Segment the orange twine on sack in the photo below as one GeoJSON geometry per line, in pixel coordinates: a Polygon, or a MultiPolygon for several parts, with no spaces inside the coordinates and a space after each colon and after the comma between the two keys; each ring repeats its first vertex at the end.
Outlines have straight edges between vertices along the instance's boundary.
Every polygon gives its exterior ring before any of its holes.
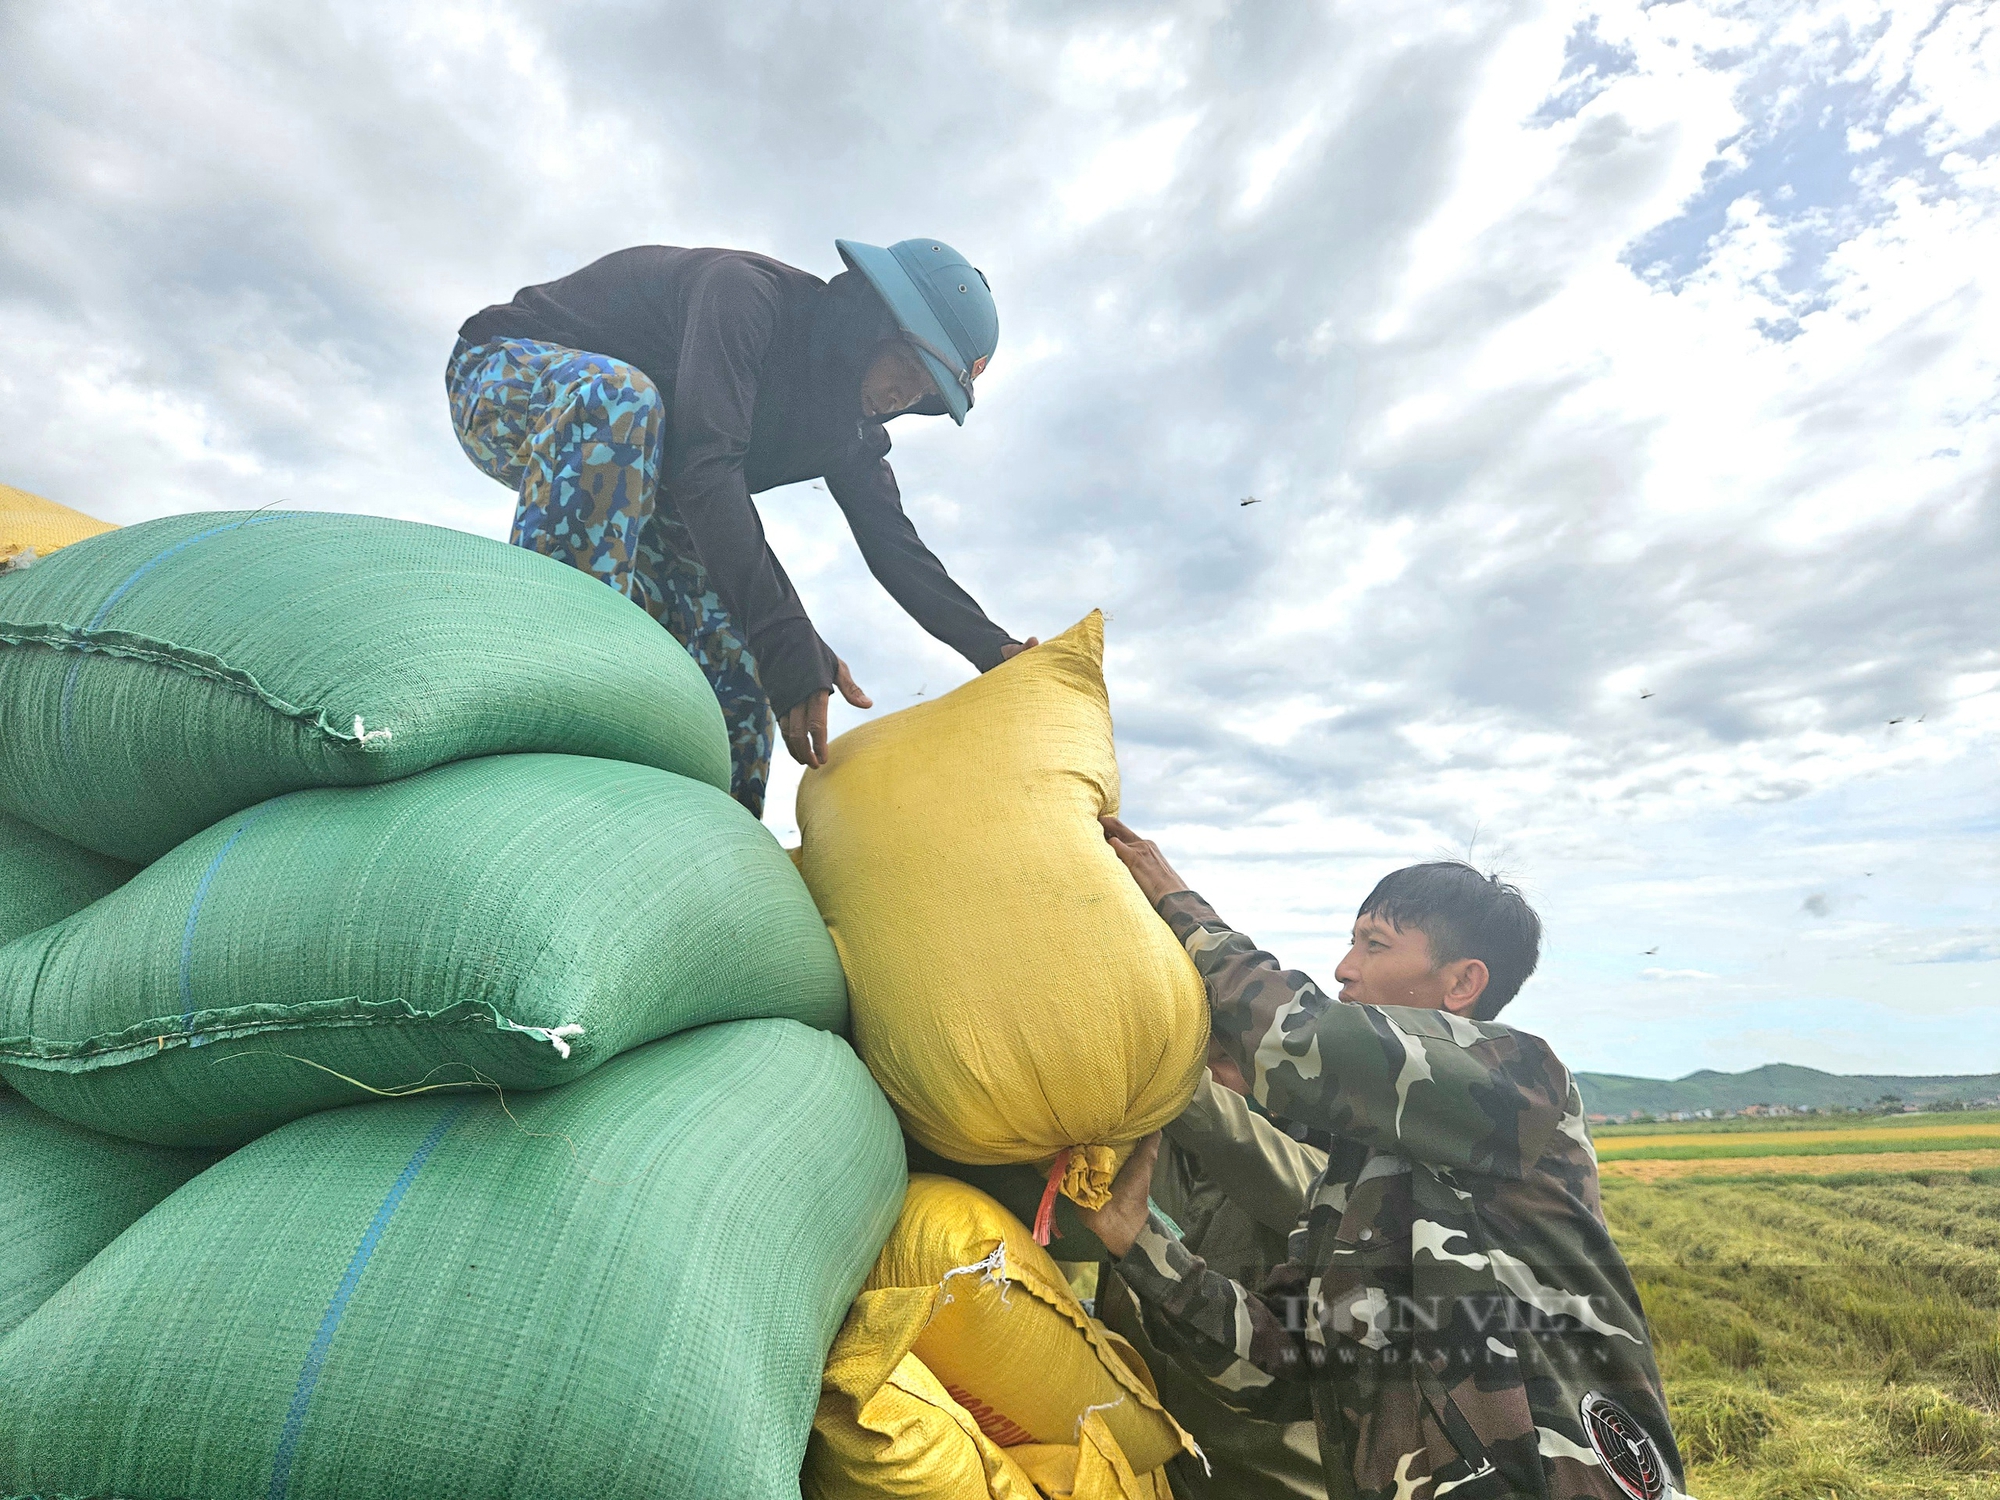
{"type": "Polygon", "coordinates": [[[1049,1245],[1053,1231],[1053,1217],[1056,1198],[1066,1173],[1072,1149],[1066,1147],[1056,1157],[1039,1204],[1033,1227],[1033,1237],[1036,1243],[1044,1247],[1049,1245]]]}

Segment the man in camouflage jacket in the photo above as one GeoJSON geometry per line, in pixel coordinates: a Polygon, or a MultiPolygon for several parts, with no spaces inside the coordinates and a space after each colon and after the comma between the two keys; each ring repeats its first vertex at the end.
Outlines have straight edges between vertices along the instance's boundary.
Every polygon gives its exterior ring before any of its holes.
{"type": "MultiPolygon", "coordinates": [[[[1300,1206],[1327,1160],[1323,1151],[1293,1139],[1249,1108],[1233,1066],[1223,1062],[1214,1075],[1205,1075],[1186,1111],[1166,1126],[1150,1186],[1151,1207],[1193,1253],[1213,1269],[1248,1285],[1259,1285],[1288,1258],[1287,1240],[1300,1206]]],[[[1307,1412],[1286,1423],[1260,1421],[1230,1406],[1224,1392],[1153,1344],[1144,1306],[1120,1280],[1113,1265],[1102,1265],[1097,1283],[1096,1315],[1138,1349],[1154,1378],[1162,1404],[1198,1442],[1204,1456],[1180,1455],[1167,1469],[1176,1500],[1327,1500],[1316,1432],[1307,1412]]]]}
{"type": "Polygon", "coordinates": [[[1355,949],[1336,972],[1348,1002],[1368,999],[1367,969],[1399,944],[1429,963],[1373,987],[1375,1003],[1343,1003],[1233,930],[1173,872],[1156,847],[1107,819],[1107,836],[1205,977],[1217,1042],[1240,1066],[1258,1103],[1331,1148],[1289,1241],[1289,1261],[1254,1291],[1194,1257],[1144,1201],[1157,1138],[1135,1154],[1109,1205],[1081,1217],[1118,1257],[1117,1275],[1145,1304],[1154,1344],[1202,1374],[1235,1406],[1271,1421],[1312,1415],[1331,1495],[1359,1500],[1665,1500],[1683,1483],[1642,1309],[1599,1207],[1595,1157],[1574,1079],[1541,1039],[1492,1022],[1532,966],[1540,927],[1516,893],[1461,865],[1416,866],[1385,879],[1357,917],[1355,949]],[[1503,956],[1509,929],[1527,934],[1526,962],[1503,956]]]}

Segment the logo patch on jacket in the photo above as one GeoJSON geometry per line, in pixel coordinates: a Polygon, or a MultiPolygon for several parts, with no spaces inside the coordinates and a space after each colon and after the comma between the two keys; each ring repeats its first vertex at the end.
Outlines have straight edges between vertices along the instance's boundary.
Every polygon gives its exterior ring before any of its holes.
{"type": "Polygon", "coordinates": [[[1669,1488],[1663,1459],[1654,1441],[1624,1408],[1602,1393],[1588,1392],[1579,1403],[1579,1415],[1591,1448],[1625,1493],[1635,1500],[1662,1500],[1669,1488]]]}

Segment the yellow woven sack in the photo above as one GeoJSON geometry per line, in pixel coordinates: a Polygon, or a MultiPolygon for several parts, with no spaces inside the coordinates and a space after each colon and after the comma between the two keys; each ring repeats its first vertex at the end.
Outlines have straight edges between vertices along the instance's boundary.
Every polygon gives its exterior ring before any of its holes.
{"type": "Polygon", "coordinates": [[[11,486],[0,484],[0,568],[30,549],[39,557],[70,543],[113,529],[109,524],[11,486]]]}
{"type": "Polygon", "coordinates": [[[1118,809],[1118,776],[1102,669],[1102,614],[1094,613],[1075,627],[932,702],[873,720],[835,740],[824,768],[807,773],[800,790],[801,871],[828,925],[848,978],[856,1046],[914,1138],[947,1159],[979,1164],[1059,1161],[1062,1191],[1085,1206],[1100,1207],[1129,1144],[1176,1117],[1189,1100],[1202,1069],[1208,1029],[1203,986],[1190,960],[1103,841],[1098,815],[1118,809]]]}
{"type": "Polygon", "coordinates": [[[1135,1475],[1098,1415],[1090,1414],[1082,1425],[1078,1442],[1070,1446],[1032,1445],[1004,1451],[1017,1462],[1041,1494],[1052,1500],[1174,1500],[1165,1469],[1135,1475]]]}
{"type": "Polygon", "coordinates": [[[1096,1418],[1133,1473],[1146,1474],[1193,1444],[1162,1407],[1137,1352],[1087,1314],[1055,1264],[1019,1221],[991,1197],[951,1178],[914,1174],[900,1215],[855,1306],[872,1308],[878,1329],[909,1330],[903,1347],[916,1355],[991,1441],[1009,1450],[1032,1444],[1075,1448],[1086,1418],[1096,1418]]]}
{"type": "Polygon", "coordinates": [[[844,1331],[831,1352],[801,1478],[804,1500],[864,1500],[868,1497],[906,1497],[910,1500],[1039,1500],[1037,1489],[1019,1465],[987,1437],[915,1355],[905,1353],[884,1378],[879,1369],[887,1351],[863,1334],[844,1331]]]}
{"type": "Polygon", "coordinates": [[[880,1346],[862,1332],[844,1332],[831,1355],[801,1477],[803,1500],[1130,1500],[1174,1500],[1164,1470],[1135,1476],[1097,1413],[1086,1418],[1078,1444],[1002,1449],[992,1442],[914,1354],[904,1354],[885,1380],[879,1378],[880,1346]]]}

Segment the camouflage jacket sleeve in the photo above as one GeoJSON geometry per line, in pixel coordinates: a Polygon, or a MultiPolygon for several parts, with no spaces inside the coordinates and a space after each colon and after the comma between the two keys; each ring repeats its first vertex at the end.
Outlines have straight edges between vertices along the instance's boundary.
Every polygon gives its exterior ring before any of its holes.
{"type": "Polygon", "coordinates": [[[1562,1119],[1571,1084],[1567,1072],[1541,1040],[1493,1023],[1475,1022],[1442,1010],[1345,1004],[1328,995],[1307,975],[1287,969],[1225,923],[1197,894],[1179,891],[1160,900],[1159,911],[1188,950],[1208,988],[1214,1035],[1241,1068],[1256,1098],[1273,1115],[1439,1169],[1474,1171],[1517,1180],[1540,1158],[1562,1119]]]}
{"type": "Polygon", "coordinates": [[[1114,1263],[1119,1277],[1146,1308],[1146,1330],[1156,1345],[1211,1382],[1221,1401],[1252,1416],[1271,1422],[1303,1421],[1313,1416],[1303,1285],[1291,1287],[1297,1267],[1281,1266],[1261,1293],[1253,1293],[1193,1255],[1156,1213],[1152,1214],[1129,1252],[1114,1263]]]}
{"type": "Polygon", "coordinates": [[[1314,1181],[1326,1165],[1326,1153],[1293,1140],[1252,1110],[1243,1097],[1205,1073],[1186,1111],[1164,1128],[1166,1136],[1199,1160],[1203,1176],[1217,1185],[1228,1200],[1266,1229],[1287,1236],[1298,1224],[1314,1181]]]}

